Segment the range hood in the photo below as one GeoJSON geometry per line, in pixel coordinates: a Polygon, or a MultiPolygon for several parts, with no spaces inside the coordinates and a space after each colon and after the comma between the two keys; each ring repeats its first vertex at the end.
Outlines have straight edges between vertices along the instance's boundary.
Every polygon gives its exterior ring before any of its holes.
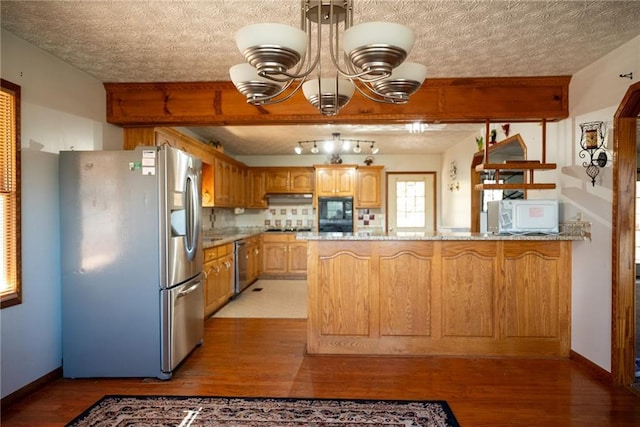
{"type": "Polygon", "coordinates": [[[309,193],[298,193],[294,194],[284,193],[270,193],[266,195],[269,205],[297,204],[312,204],[313,194],[309,193]]]}

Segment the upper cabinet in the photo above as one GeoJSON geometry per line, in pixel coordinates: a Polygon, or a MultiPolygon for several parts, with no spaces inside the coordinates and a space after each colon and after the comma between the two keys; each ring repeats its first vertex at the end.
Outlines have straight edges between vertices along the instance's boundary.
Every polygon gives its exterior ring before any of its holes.
{"type": "Polygon", "coordinates": [[[123,149],[133,149],[139,145],[152,146],[168,145],[182,150],[196,156],[202,160],[202,207],[244,207],[246,203],[246,182],[247,168],[244,164],[229,157],[210,146],[170,128],[158,127],[147,127],[143,128],[127,128],[123,129],[124,140],[123,149]]]}
{"type": "Polygon", "coordinates": [[[316,192],[316,197],[331,196],[355,196],[356,170],[356,165],[315,165],[316,192]]]}
{"type": "MultiPolygon", "coordinates": [[[[244,207],[246,204],[246,196],[245,185],[247,169],[243,164],[225,156],[215,154],[213,161],[213,207],[244,207]]],[[[203,188],[211,183],[205,183],[203,177],[203,188]]]]}
{"type": "Polygon", "coordinates": [[[312,193],[314,190],[314,176],[312,168],[302,167],[271,167],[269,168],[264,168],[265,174],[265,193],[312,193]]]}
{"type": "Polygon", "coordinates": [[[356,173],[356,193],[355,208],[380,208],[382,205],[382,175],[383,166],[358,166],[356,173]]]}
{"type": "Polygon", "coordinates": [[[265,183],[265,170],[261,168],[248,168],[246,191],[246,208],[268,208],[268,202],[266,198],[265,183]]]}

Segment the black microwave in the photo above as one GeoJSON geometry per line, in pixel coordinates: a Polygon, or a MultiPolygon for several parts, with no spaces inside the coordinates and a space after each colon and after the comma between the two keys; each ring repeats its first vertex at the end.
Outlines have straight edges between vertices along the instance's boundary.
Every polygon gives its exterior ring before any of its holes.
{"type": "Polygon", "coordinates": [[[353,232],[353,197],[318,197],[318,232],[353,232]]]}

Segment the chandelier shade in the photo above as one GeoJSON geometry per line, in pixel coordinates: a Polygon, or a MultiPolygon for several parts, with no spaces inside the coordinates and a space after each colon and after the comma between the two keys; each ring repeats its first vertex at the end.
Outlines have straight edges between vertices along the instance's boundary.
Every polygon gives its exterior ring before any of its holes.
{"type": "Polygon", "coordinates": [[[300,29],[283,24],[273,23],[260,23],[243,27],[236,34],[236,45],[249,64],[258,69],[258,72],[284,73],[289,69],[294,67],[306,53],[307,45],[307,34],[300,29]]]}
{"type": "Polygon", "coordinates": [[[346,105],[352,97],[355,90],[354,84],[350,81],[345,79],[324,78],[306,81],[302,86],[303,94],[308,101],[325,115],[329,115],[336,114],[338,110],[346,105]]]}
{"type": "Polygon", "coordinates": [[[425,80],[427,72],[426,66],[417,63],[405,62],[393,70],[391,76],[372,83],[375,90],[387,97],[394,97],[400,100],[408,101],[409,96],[416,92],[425,80]]]}
{"type": "Polygon", "coordinates": [[[246,67],[234,66],[230,71],[232,81],[249,103],[256,106],[273,104],[286,101],[301,89],[306,99],[324,115],[334,115],[348,103],[356,90],[366,98],[375,102],[400,104],[408,102],[409,96],[419,88],[426,76],[426,68],[418,64],[404,62],[415,44],[415,36],[411,29],[403,25],[390,22],[370,22],[353,25],[353,0],[301,0],[301,29],[278,23],[258,23],[241,28],[236,34],[236,44],[253,72],[246,67]],[[323,60],[331,58],[331,67],[324,66],[323,60]],[[317,77],[310,76],[315,70],[317,77]]]}
{"type": "Polygon", "coordinates": [[[282,89],[284,83],[275,81],[259,76],[256,69],[247,63],[243,63],[235,65],[230,68],[230,76],[233,83],[238,91],[247,97],[247,102],[256,105],[261,105],[261,100],[278,94],[282,89]]]}
{"type": "Polygon", "coordinates": [[[413,32],[410,28],[400,24],[387,22],[368,22],[350,27],[343,34],[343,49],[353,64],[361,70],[369,72],[375,77],[388,76],[392,69],[400,65],[414,46],[415,38],[413,32]]]}

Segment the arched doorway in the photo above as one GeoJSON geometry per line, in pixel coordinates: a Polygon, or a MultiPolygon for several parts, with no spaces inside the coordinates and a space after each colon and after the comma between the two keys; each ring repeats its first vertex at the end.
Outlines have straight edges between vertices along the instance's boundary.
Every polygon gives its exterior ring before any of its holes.
{"type": "Polygon", "coordinates": [[[635,199],[637,135],[637,122],[640,111],[640,82],[629,87],[614,117],[613,209],[612,244],[612,264],[613,268],[612,287],[612,374],[616,385],[630,386],[635,380],[634,364],[635,360],[635,306],[634,302],[635,286],[635,199]]]}

